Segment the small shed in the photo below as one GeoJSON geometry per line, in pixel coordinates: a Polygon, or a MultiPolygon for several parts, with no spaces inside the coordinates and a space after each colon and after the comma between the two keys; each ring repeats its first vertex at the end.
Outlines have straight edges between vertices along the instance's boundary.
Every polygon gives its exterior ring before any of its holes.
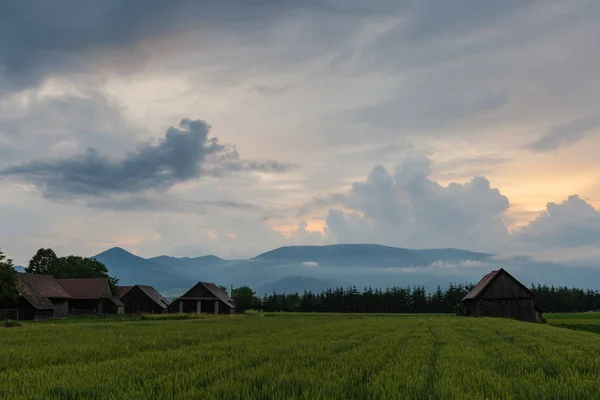
{"type": "Polygon", "coordinates": [[[17,288],[19,295],[19,319],[26,319],[39,320],[55,318],[67,318],[68,302],[71,297],[54,277],[49,275],[18,273],[18,279],[17,288]]]}
{"type": "Polygon", "coordinates": [[[110,286],[108,278],[69,278],[67,279],[59,279],[60,284],[64,287],[71,297],[69,305],[69,309],[76,313],[87,314],[124,314],[124,305],[120,299],[114,295],[110,286]]]}
{"type": "Polygon", "coordinates": [[[169,304],[168,300],[161,295],[158,291],[151,286],[140,285],[129,287],[121,287],[120,298],[125,305],[126,312],[130,314],[145,313],[158,314],[167,312],[167,308],[169,304]]]}
{"type": "Polygon", "coordinates": [[[516,279],[505,270],[501,268],[485,275],[469,292],[462,300],[468,310],[468,315],[476,317],[499,317],[510,318],[525,321],[534,321],[539,322],[542,318],[541,311],[534,305],[534,295],[532,291],[516,279]]]}
{"type": "Polygon", "coordinates": [[[225,314],[230,314],[234,312],[235,308],[233,300],[218,287],[214,283],[206,282],[198,282],[197,284],[180,297],[169,304],[168,309],[168,313],[202,313],[225,314]]]}

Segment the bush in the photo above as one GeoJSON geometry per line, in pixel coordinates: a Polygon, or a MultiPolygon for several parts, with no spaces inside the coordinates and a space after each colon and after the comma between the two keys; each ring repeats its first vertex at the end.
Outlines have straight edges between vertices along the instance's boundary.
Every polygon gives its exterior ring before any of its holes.
{"type": "Polygon", "coordinates": [[[244,314],[251,317],[263,317],[264,315],[264,313],[262,311],[253,309],[249,309],[244,311],[244,314]]]}
{"type": "Polygon", "coordinates": [[[469,316],[470,314],[470,307],[461,302],[457,304],[454,309],[457,316],[469,316]]]}
{"type": "Polygon", "coordinates": [[[22,325],[17,322],[10,319],[8,319],[3,322],[2,327],[6,328],[21,327],[21,326],[22,325]]]}

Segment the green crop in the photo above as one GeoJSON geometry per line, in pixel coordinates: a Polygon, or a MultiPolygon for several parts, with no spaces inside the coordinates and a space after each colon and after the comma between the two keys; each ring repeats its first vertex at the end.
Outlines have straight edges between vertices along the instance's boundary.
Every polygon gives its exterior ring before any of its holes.
{"type": "Polygon", "coordinates": [[[0,399],[183,399],[461,399],[598,399],[600,391],[600,335],[552,326],[501,319],[480,319],[449,316],[395,316],[296,314],[267,315],[263,318],[239,317],[178,320],[99,321],[80,323],[28,323],[19,328],[0,329],[0,399]]]}

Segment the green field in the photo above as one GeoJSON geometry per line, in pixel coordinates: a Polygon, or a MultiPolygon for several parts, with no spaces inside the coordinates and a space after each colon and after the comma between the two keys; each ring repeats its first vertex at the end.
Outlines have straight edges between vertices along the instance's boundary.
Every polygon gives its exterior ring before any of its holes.
{"type": "Polygon", "coordinates": [[[600,314],[568,314],[547,316],[549,324],[533,324],[501,319],[478,319],[444,316],[283,314],[261,317],[234,317],[179,320],[101,321],[42,323],[28,323],[19,328],[0,329],[0,399],[389,399],[598,399],[600,395],[600,335],[559,327],[565,325],[600,326],[600,314]]]}

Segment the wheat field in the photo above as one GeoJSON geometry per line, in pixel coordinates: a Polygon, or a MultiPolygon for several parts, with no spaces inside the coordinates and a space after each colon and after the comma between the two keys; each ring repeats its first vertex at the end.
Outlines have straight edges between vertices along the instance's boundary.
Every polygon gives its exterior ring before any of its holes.
{"type": "Polygon", "coordinates": [[[277,315],[169,320],[107,321],[26,323],[21,328],[0,329],[0,399],[24,399],[385,399],[597,399],[600,392],[600,335],[557,327],[550,324],[534,324],[502,319],[473,319],[450,316],[281,314],[277,315]]]}

